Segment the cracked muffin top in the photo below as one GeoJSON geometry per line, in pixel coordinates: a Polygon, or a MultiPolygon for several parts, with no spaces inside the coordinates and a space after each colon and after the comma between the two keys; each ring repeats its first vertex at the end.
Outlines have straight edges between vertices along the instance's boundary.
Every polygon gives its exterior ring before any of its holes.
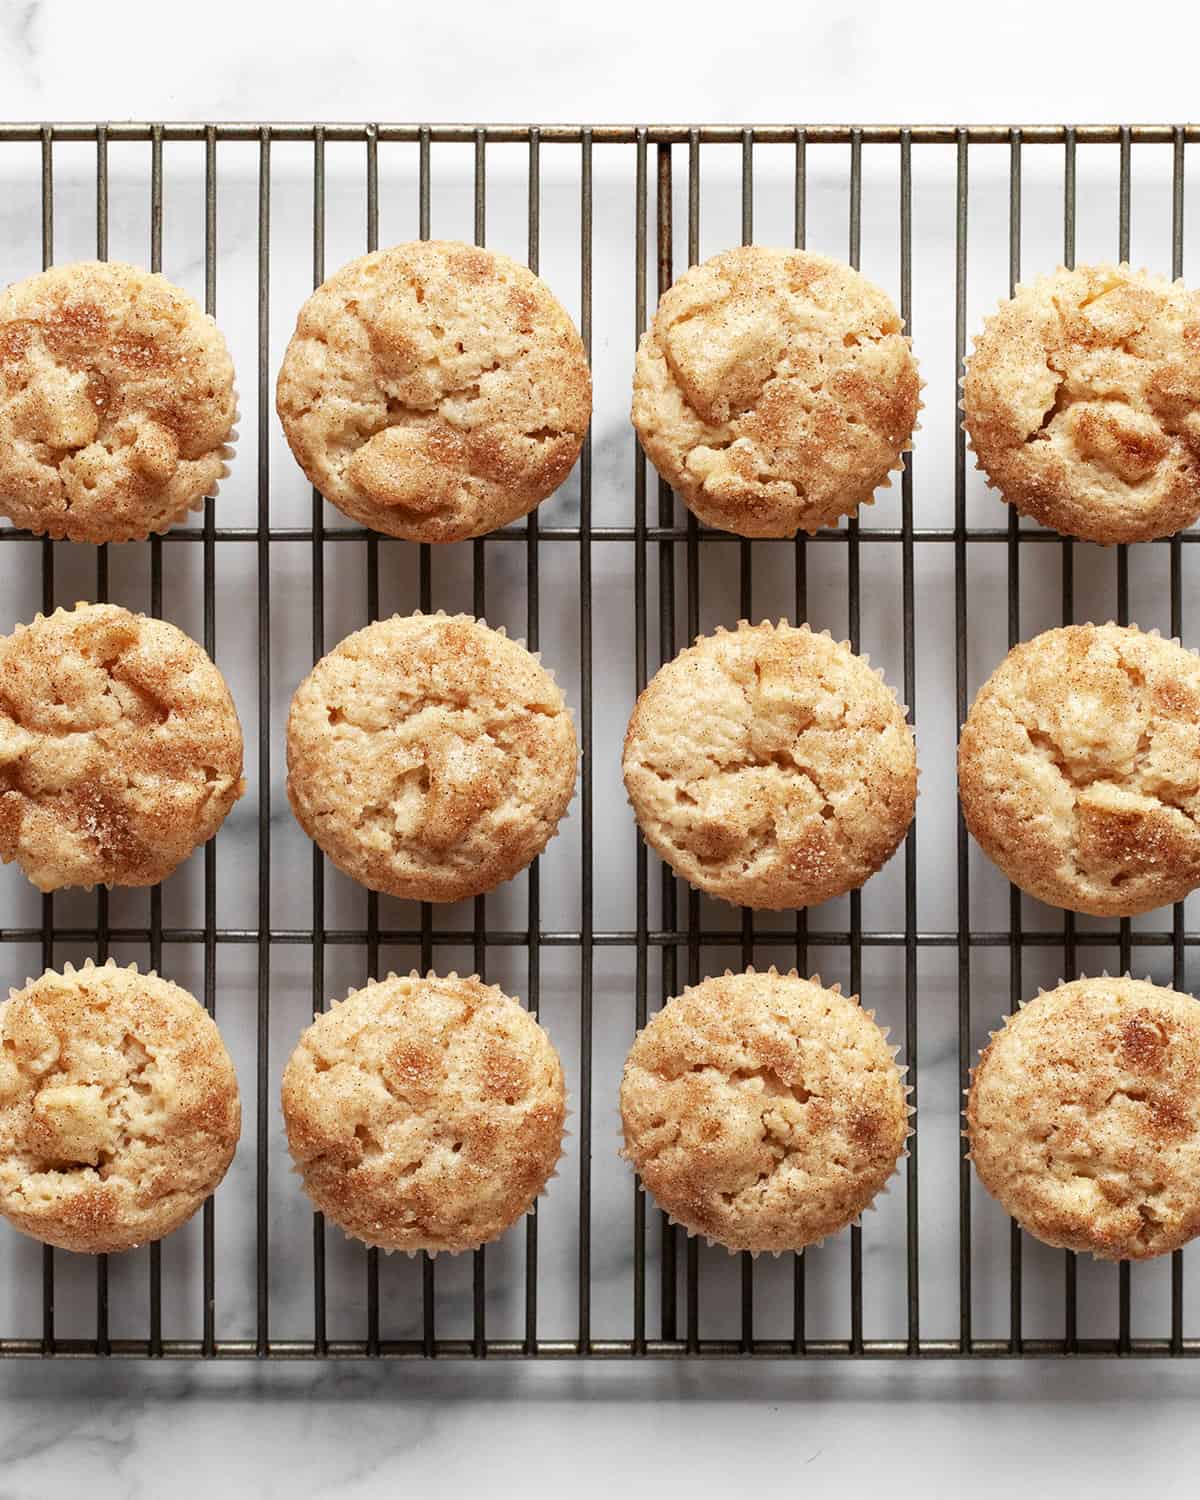
{"type": "Polygon", "coordinates": [[[1134,542],[1172,534],[1200,516],[1200,294],[1124,264],[1061,269],[1022,287],[987,322],[966,365],[962,404],[971,445],[989,480],[1017,510],[1065,534],[1105,544],[1134,542]]]}
{"type": "Polygon", "coordinates": [[[60,1248],[91,1253],[119,1252],[162,1237],[181,1225],[217,1187],[231,1162],[240,1133],[240,1102],[234,1069],[214,1021],[190,994],[160,976],[110,962],[47,971],[0,1005],[0,1212],[19,1230],[60,1248]]]}
{"type": "Polygon", "coordinates": [[[317,1017],[301,1038],[283,1074],[282,1102],[289,1147],[306,1191],[320,1210],[349,1234],[381,1249],[456,1253],[495,1239],[528,1210],[554,1171],[561,1153],[565,1115],[565,1089],[559,1056],[544,1029],[516,1001],[476,978],[414,974],[370,983],[317,1017]]]}
{"type": "Polygon", "coordinates": [[[797,1251],[844,1228],[866,1208],[895,1170],[908,1133],[905,1091],[885,1034],[855,999],[792,974],[750,971],[706,980],[668,1002],[637,1037],[626,1061],[620,1094],[626,1156],[658,1203],[674,1221],[735,1251],[797,1251]]]}
{"type": "Polygon", "coordinates": [[[1056,628],[1014,648],[979,691],[961,734],[958,759],[960,797],[968,829],[1010,881],[1047,904],[1102,916],[1130,916],[1183,899],[1200,881],[1200,658],[1174,641],[1110,623],[1056,628]]]}
{"type": "Polygon", "coordinates": [[[1200,1008],[1192,997],[1146,982],[1104,977],[1069,982],[1028,1002],[995,1033],[973,1074],[966,1111],[971,1155],[982,1184],[1026,1230],[1048,1244],[1111,1259],[1142,1259],[1174,1251],[1200,1231],[1200,1008]]]}
{"type": "Polygon", "coordinates": [[[197,302],[160,275],[115,262],[84,262],[51,268],[0,292],[0,510],[22,528],[58,539],[99,543],[140,539],[165,530],[203,502],[226,473],[236,414],[233,367],[222,335],[197,302]]]}
{"type": "Polygon", "coordinates": [[[624,782],[644,836],[661,857],[694,886],[733,904],[777,910],[811,906],[860,886],[891,857],[912,820],[918,784],[913,734],[894,695],[864,657],[805,626],[740,623],[736,631],[704,636],[659,670],[638,699],[626,733],[623,761],[624,782]]]}
{"type": "Polygon", "coordinates": [[[202,647],[170,623],[110,605],[80,603],[0,637],[0,860],[18,862],[30,880],[44,892],[67,886],[146,886],[162,881],[218,828],[244,790],[241,728],[225,681],[202,647]]]}
{"type": "Polygon", "coordinates": [[[642,337],[637,356],[632,416],[643,446],[658,471],[702,522],[749,537],[785,537],[831,525],[872,501],[909,446],[920,404],[917,366],[899,316],[886,294],[849,266],[812,252],[754,246],[734,248],[690,269],[662,296],[651,327],[642,337]]]}
{"type": "Polygon", "coordinates": [[[346,638],[317,664],[294,694],[287,730],[288,794],[298,821],[342,872],[370,888],[408,899],[451,902],[488,891],[529,865],[553,836],[575,790],[578,751],[571,714],[553,677],[524,646],[468,616],[416,615],[376,622],[346,638]]]}
{"type": "Polygon", "coordinates": [[[504,254],[456,242],[425,241],[404,244],[355,259],[324,282],[303,305],[277,380],[277,409],[294,456],[320,494],[359,523],[390,535],[426,542],[448,542],[482,535],[530,512],[564,482],[580,450],[591,414],[591,381],[581,338],[565,310],[538,276],[504,254]]]}

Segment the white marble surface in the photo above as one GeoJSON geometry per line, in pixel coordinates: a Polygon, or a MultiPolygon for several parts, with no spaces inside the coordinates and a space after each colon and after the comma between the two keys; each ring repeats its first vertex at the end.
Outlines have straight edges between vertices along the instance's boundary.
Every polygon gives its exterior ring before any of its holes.
{"type": "MultiPolygon", "coordinates": [[[[864,1489],[902,1458],[934,1493],[1003,1494],[1034,1476],[1082,1482],[1095,1494],[1124,1492],[1135,1455],[1140,1484],[1182,1494],[1196,1450],[1191,1369],[1107,1364],[1075,1366],[789,1368],[728,1366],[423,1368],[8,1366],[0,1370],[0,1497],[199,1492],[373,1496],[394,1488],[595,1491],[751,1475],[763,1493],[864,1489]]],[[[990,12],[972,41],[963,4],[756,5],[734,29],[731,8],[703,2],[668,11],[612,0],[590,17],[552,4],[500,7],[463,0],[410,24],[402,7],[365,0],[314,17],[295,5],[209,0],[176,28],[161,5],[42,2],[0,9],[0,107],[7,119],[990,120],[1185,119],[1193,102],[1194,46],[1120,24],[1128,9],[1101,4],[1060,14],[1023,2],[990,12]]],[[[956,1265],[953,955],[922,959],[922,1292],[927,1333],[953,1332],[956,1265]]],[[[596,156],[596,516],[627,517],[631,448],[624,414],[632,327],[629,164],[596,156]]],[[[953,425],[952,162],[919,156],[915,196],[915,331],[930,379],[917,492],[928,525],[948,519],[953,425]]],[[[920,558],[918,718],[925,776],[920,835],[922,926],[953,926],[949,575],[920,558]]],[[[627,1332],[629,1183],[612,1155],[612,1091],[630,1019],[629,973],[604,954],[597,969],[595,1329],[627,1332]]],[[[595,557],[603,643],[620,667],[597,677],[598,922],[628,925],[629,836],[613,766],[629,685],[629,558],[595,557]]],[[[244,451],[221,500],[223,524],[253,523],[254,150],[223,152],[218,308],[242,373],[244,451]]],[[[272,352],[310,276],[308,152],[275,149],[272,352]]],[[[220,1333],[243,1337],[253,1329],[252,1112],[244,1149],[219,1201],[220,1333]]],[[[305,1336],[310,1298],[305,1207],[286,1178],[274,1130],[272,1332],[305,1336]]],[[[1007,285],[1007,157],[973,157],[971,319],[1007,285]]],[[[577,308],[577,165],[544,155],[542,270],[577,308]]],[[[575,1155],[544,1215],[542,1330],[571,1331],[575,1155]]],[[[904,1205],[894,1193],[866,1236],[869,1333],[899,1333],[904,1205]]],[[[200,288],[198,160],[168,150],[164,270],[200,288]]],[[[5,279],[34,270],[41,250],[33,153],[17,170],[1,161],[0,244],[5,279]]],[[[252,627],[236,605],[253,590],[253,552],[223,558],[219,656],[247,713],[254,699],[252,627]]],[[[275,723],[307,658],[307,557],[279,554],[275,723]]],[[[56,154],[56,255],[67,259],[93,250],[92,158],[82,146],[56,154]]],[[[144,149],[111,150],[111,253],[140,259],[147,239],[144,149]]],[[[863,267],[895,291],[894,163],[866,162],[863,267]]],[[[223,949],[220,1014],[247,1085],[253,1073],[253,954],[223,949]]],[[[362,159],[330,155],[328,265],[362,249],[362,159]]],[[[864,548],[864,638],[878,661],[899,674],[892,563],[864,548]]],[[[1004,647],[1003,558],[973,562],[973,681],[1004,647]]],[[[307,922],[308,856],[274,789],[278,926],[307,922]]],[[[221,921],[253,911],[253,799],[222,833],[221,921]]],[[[1025,265],[1057,255],[1058,169],[1026,155],[1025,265]]],[[[1080,161],[1080,253],[1114,253],[1113,159],[1080,161]]],[[[0,1236],[0,1323],[37,1330],[37,1249],[0,1236]]],[[[844,254],[845,164],[812,157],[809,243],[844,254]]],[[[271,1063],[280,1064],[309,1004],[307,953],[277,955],[271,1063]]],[[[1166,155],[1135,184],[1134,257],[1161,263],[1169,220],[1166,155]]],[[[488,239],[523,254],[523,164],[492,154],[488,239]]],[[[737,236],[736,160],[709,159],[701,250],[710,253],[737,236]]],[[[574,690],[570,567],[543,585],[543,644],[574,690]]],[[[844,1331],[845,1244],[812,1258],[812,1331],[844,1331]]],[[[187,1230],[164,1251],[169,1329],[193,1330],[196,1240],[187,1230]]],[[[415,233],[411,159],[382,152],[381,239],[415,233]]],[[[361,1333],[362,1282],[356,1253],[331,1240],[331,1332],[361,1333]]],[[[434,230],[470,235],[469,159],[439,157],[434,230]]],[[[327,599],[328,640],[361,622],[361,585],[349,549],[332,549],[327,599]]],[[[577,832],[568,831],[548,856],[544,922],[572,925],[577,832]]],[[[489,1328],[502,1334],[518,1323],[519,1252],[508,1246],[489,1256],[489,1328]]],[[[1027,1251],[1027,1332],[1056,1331],[1059,1261],[1027,1251]]],[[[759,157],[757,208],[763,238],[789,232],[786,165],[759,157]]],[[[113,1333],[143,1328],[145,1260],[113,1264],[113,1333]]],[[[573,970],[546,961],[545,1016],[573,1067],[573,970]]],[[[60,1257],[59,1331],[90,1332],[91,1272],[60,1257]]],[[[306,524],[307,492],[272,433],[273,516],[277,524],[306,524]]],[[[412,1331],[415,1287],[407,1263],[385,1264],[385,1335],[412,1331]]],[[[516,557],[489,574],[489,611],[522,628],[523,585],[516,557]]],[[[2,629],[38,607],[38,580],[3,557],[2,629]]],[[[732,1267],[706,1256],[706,1307],[721,1333],[735,1329],[732,1267]]],[[[1034,558],[1025,576],[1025,633],[1054,616],[1056,580],[1034,558]]],[[[1081,1317],[1111,1334],[1113,1275],[1082,1270],[1081,1317]]],[[[1111,612],[1111,562],[1080,559],[1079,611],[1111,612]]],[[[810,616],[843,629],[844,579],[813,568],[810,616]]],[[[1164,624],[1162,578],[1140,560],[1132,578],[1135,617],[1164,624]]],[[[1003,1270],[1008,1236],[1001,1216],[979,1203],[981,1269],[1003,1270]]],[[[1007,890],[975,865],[976,921],[997,928],[1007,921],[1007,890]]],[[[465,1331],[469,1265],[444,1272],[445,1331],[465,1331]]],[[[1164,1268],[1150,1268],[1135,1283],[1135,1317],[1162,1324],[1164,1268]]],[[[1003,1330],[1008,1282],[981,1274],[980,1330],[1003,1330]]],[[[874,883],[868,920],[886,926],[901,914],[898,870],[874,883]]],[[[37,920],[13,871],[0,871],[0,922],[37,920]]],[[[866,977],[889,1019],[902,1015],[894,970],[872,956],[866,977]]],[[[789,580],[763,563],[756,578],[758,610],[786,610],[789,580]]],[[[174,618],[198,633],[196,578],[184,569],[170,595],[174,618]]],[[[144,572],[114,558],[113,596],[144,607],[144,572]]],[[[439,576],[439,602],[469,602],[469,569],[451,561],[439,576]]],[[[979,965],[976,994],[1007,999],[1006,961],[979,965]]],[[[62,559],[59,593],[90,591],[90,563],[62,559]]],[[[330,885],[330,923],[362,919],[355,893],[330,885]]],[[[411,598],[411,569],[402,561],[383,583],[391,608],[411,598]]],[[[357,980],[354,954],[330,952],[329,992],[357,980]]],[[[168,892],[168,922],[194,914],[195,883],[168,892]]],[[[722,561],[704,587],[716,620],[731,582],[722,561]]],[[[994,504],[972,483],[972,520],[996,525],[994,504]]],[[[777,1270],[764,1266],[759,1320],[769,1319],[777,1270]]],[[[491,913],[522,920],[521,892],[491,913]]],[[[180,951],[171,971],[186,983],[194,956],[180,951]]],[[[554,504],[567,520],[578,497],[571,485],[554,504]]],[[[871,520],[895,524],[895,496],[871,520]]],[[[1025,985],[1056,976],[1044,971],[1029,962],[1025,985]]],[[[994,1019],[977,1000],[980,1036],[994,1019]]]]}
{"type": "Polygon", "coordinates": [[[298,1495],[353,1500],[406,1495],[753,1495],[761,1497],[907,1495],[1004,1500],[1015,1492],[1118,1497],[1138,1491],[1164,1497],[1192,1496],[1200,1443],[1194,1419],[1194,1377],[1186,1370],[1159,1368],[1134,1397],[1127,1367],[1081,1371],[1047,1366],[846,1370],[727,1366],[706,1369],[618,1367],[339,1370],[121,1369],[108,1373],[109,1394],[97,1396],[94,1373],[73,1369],[26,1374],[15,1394],[6,1386],[0,1495],[15,1500],[82,1494],[101,1500],[220,1494],[289,1500],[298,1495]]]}

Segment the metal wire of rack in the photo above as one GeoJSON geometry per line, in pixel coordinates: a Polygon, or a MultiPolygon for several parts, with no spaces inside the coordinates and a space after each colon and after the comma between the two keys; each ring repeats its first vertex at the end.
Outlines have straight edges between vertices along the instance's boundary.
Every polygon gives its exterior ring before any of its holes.
{"type": "MultiPolygon", "coordinates": [[[[599,949],[633,950],[636,1024],[643,1025],[654,1002],[701,978],[701,946],[736,950],[738,963],[753,963],[760,935],[748,910],[738,931],[705,929],[699,899],[637,845],[635,927],[603,929],[594,925],[592,548],[609,541],[633,545],[636,690],[677,648],[678,605],[690,637],[700,632],[700,544],[739,546],[739,614],[752,615],[756,546],[677,518],[674,497],[662,482],[651,496],[647,464],[632,440],[632,525],[593,525],[591,438],[580,456],[579,525],[545,526],[537,517],[471,543],[474,612],[487,608],[487,559],[494,543],[525,547],[526,640],[538,649],[541,548],[574,548],[579,572],[579,723],[584,754],[579,804],[581,924],[569,930],[544,929],[538,864],[528,872],[528,922],[519,928],[489,928],[485,898],[477,898],[471,928],[438,929],[427,905],[416,927],[381,926],[378,897],[367,895],[363,927],[327,926],[323,856],[313,849],[311,927],[273,926],[271,798],[262,796],[257,811],[257,920],[250,926],[217,925],[218,840],[204,849],[203,925],[164,926],[161,889],[150,892],[148,927],[110,924],[108,894],[97,892],[94,926],[57,922],[55,897],[43,897],[40,925],[0,928],[0,945],[37,944],[48,967],[61,943],[89,943],[102,961],[115,943],[144,945],[157,968],[165,945],[196,945],[203,954],[203,1003],[216,1013],[218,949],[227,944],[254,950],[257,968],[257,1072],[256,1161],[255,1334],[247,1340],[217,1336],[218,1256],[211,1199],[201,1213],[201,1336],[164,1337],[162,1246],[150,1247],[145,1337],[110,1336],[108,1260],[96,1260],[94,1336],[62,1337],[56,1326],[56,1251],[43,1250],[40,1337],[0,1336],[0,1355],[207,1358],[412,1357],[964,1357],[1034,1355],[1197,1355],[1200,1339],[1185,1338],[1183,1252],[1171,1258],[1169,1332],[1154,1338],[1132,1336],[1129,1265],[1120,1267],[1115,1338],[1079,1336],[1075,1257],[1063,1253],[1061,1334],[1029,1338],[1023,1330],[1022,1235],[1011,1226],[1008,1337],[979,1337],[972,1323],[972,1201],[969,1163],[959,1159],[958,1335],[932,1338],[921,1330],[919,1128],[904,1175],[905,1336],[890,1340],[864,1336],[864,1230],[849,1233],[849,1330],[844,1339],[810,1335],[805,1256],[792,1256],[790,1299],[766,1337],[755,1323],[755,1261],[741,1257],[741,1324],[736,1338],[701,1336],[699,1245],[662,1226],[657,1328],[650,1313],[651,1208],[637,1192],[632,1216],[632,1334],[616,1338],[594,1325],[592,1299],[593,972],[599,949]],[[542,955],[566,947],[580,957],[576,1329],[570,1338],[545,1338],[539,1327],[539,1218],[535,1211],[524,1224],[523,1337],[488,1336],[486,1251],[474,1254],[471,1337],[447,1337],[436,1327],[436,1262],[422,1261],[420,1336],[401,1340],[382,1336],[379,1254],[366,1252],[365,1330],[353,1340],[329,1336],[326,1237],[320,1216],[313,1219],[311,1337],[277,1338],[271,1332],[272,1228],[268,1193],[271,1072],[269,1054],[273,950],[290,944],[311,947],[313,1006],[325,1006],[328,949],[361,948],[368,974],[375,974],[383,945],[412,945],[427,969],[440,949],[469,948],[482,975],[492,949],[524,949],[528,965],[527,1005],[538,1013],[542,955]],[[651,994],[651,955],[661,958],[661,996],[651,994]],[[660,923],[652,924],[652,883],[660,882],[660,923]]],[[[687,263],[700,259],[700,152],[714,143],[741,147],[741,240],[753,239],[755,146],[769,144],[794,150],[794,244],[805,246],[809,147],[848,148],[849,207],[845,258],[857,267],[862,244],[863,145],[898,147],[900,313],[912,325],[913,149],[935,144],[955,148],[955,353],[960,366],[967,339],[968,177],[972,146],[1006,146],[1009,154],[1009,286],[1021,275],[1022,150],[1031,145],[1063,152],[1063,260],[1074,262],[1077,149],[1099,143],[1119,148],[1119,252],[1128,257],[1132,145],[1172,147],[1172,274],[1182,274],[1185,145],[1200,138],[1200,126],[602,126],[60,123],[0,125],[0,143],[40,143],[42,264],[55,259],[54,150],[60,142],[95,146],[96,255],[108,254],[108,151],[114,141],[150,146],[150,268],[162,266],[163,143],[196,142],[204,147],[204,304],[217,311],[217,175],[221,148],[232,141],[257,144],[257,525],[220,527],[210,499],[200,527],[181,527],[149,542],[151,612],[162,612],[164,547],[183,541],[202,548],[204,647],[215,651],[218,543],[256,547],[258,662],[257,772],[261,786],[270,786],[273,753],[271,615],[272,545],[293,543],[311,550],[313,658],[326,650],[325,544],[364,544],[367,616],[380,607],[379,538],[358,527],[327,524],[315,491],[309,527],[272,527],[269,455],[272,146],[281,142],[312,145],[312,273],[316,285],[326,272],[326,147],[333,142],[363,146],[368,249],[378,246],[380,143],[415,144],[420,236],[431,230],[431,145],[450,142],[474,148],[474,238],[485,241],[489,145],[521,145],[528,151],[527,256],[533,270],[540,266],[542,151],[578,152],[581,334],[591,355],[593,311],[593,159],[597,148],[631,145],[634,159],[636,336],[647,327],[651,259],[660,295],[672,280],[676,238],[673,173],[687,160],[687,263]]],[[[861,988],[864,952],[879,947],[903,954],[903,1054],[918,1107],[918,953],[952,949],[957,967],[959,1079],[965,1084],[971,1056],[972,956],[979,950],[1007,950],[1011,1004],[1025,994],[1023,959],[1030,950],[1059,949],[1070,973],[1081,949],[1116,946],[1124,969],[1134,948],[1169,948],[1174,984],[1183,988],[1185,950],[1200,943],[1178,904],[1164,929],[1079,930],[1067,913],[1060,932],[1024,930],[1018,891],[1012,890],[1008,929],[972,929],[967,834],[960,816],[957,829],[957,928],[931,931],[918,925],[916,825],[903,845],[904,919],[902,928],[865,929],[859,892],[850,897],[847,927],[815,930],[801,911],[788,938],[802,972],[815,949],[846,948],[852,989],[861,988]]],[[[967,709],[967,546],[990,542],[1007,548],[1008,644],[1019,638],[1022,542],[1060,547],[1063,621],[1073,619],[1075,545],[1044,530],[967,527],[965,439],[955,433],[952,527],[914,525],[912,462],[903,474],[900,527],[871,527],[856,520],[793,544],[795,619],[808,617],[809,550],[846,549],[848,638],[860,646],[861,546],[894,548],[901,576],[903,697],[916,699],[915,554],[924,545],[953,548],[956,706],[960,723],[967,709]]],[[[0,538],[40,550],[42,609],[54,610],[57,544],[5,528],[0,538]]],[[[1195,530],[1168,540],[1171,632],[1182,625],[1183,546],[1200,539],[1195,530]]],[[[419,551],[419,608],[435,607],[431,549],[419,551]]],[[[1129,619],[1128,550],[1118,549],[1118,616],[1129,619]]],[[[96,550],[95,597],[109,594],[108,550],[96,550]]]]}

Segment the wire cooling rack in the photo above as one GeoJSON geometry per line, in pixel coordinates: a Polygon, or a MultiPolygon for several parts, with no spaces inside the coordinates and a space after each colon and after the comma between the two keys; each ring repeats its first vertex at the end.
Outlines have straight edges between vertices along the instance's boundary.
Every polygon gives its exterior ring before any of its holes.
{"type": "MultiPolygon", "coordinates": [[[[176,161],[199,177],[179,263],[230,336],[237,315],[251,355],[238,361],[247,426],[229,486],[244,497],[206,502],[202,521],[111,555],[0,530],[12,621],[63,602],[66,587],[187,620],[228,673],[241,652],[252,795],[175,890],[34,898],[6,871],[0,941],[7,972],[115,951],[190,981],[227,1032],[243,1028],[239,1063],[248,1122],[234,1174],[191,1226],[143,1252],[94,1262],[6,1238],[2,1356],[359,1357],[1196,1355],[1185,1319],[1185,1253],[1155,1271],[1091,1267],[1027,1240],[979,1195],[957,1137],[958,1095],[981,1037],[1043,976],[1137,957],[1179,988],[1200,933],[1181,906],[1118,929],[1035,906],[975,858],[953,802],[952,743],[974,685],[1015,640],[1088,607],[1130,618],[1132,561],[1028,526],[973,489],[955,403],[969,326],[968,251],[983,239],[995,253],[986,298],[1005,296],[1021,274],[1023,231],[1056,241],[1037,256],[1073,263],[1081,211],[1116,224],[1101,258],[1129,258],[1134,153],[1156,165],[1169,222],[1157,268],[1183,273],[1187,126],[513,126],[115,123],[0,126],[9,238],[23,207],[40,207],[40,263],[68,257],[56,239],[56,215],[94,215],[94,254],[110,253],[110,164],[119,152],[123,237],[112,253],[164,267],[164,214],[176,161]],[[319,283],[330,257],[333,155],[360,184],[355,233],[327,268],[380,243],[381,203],[404,202],[409,219],[383,242],[438,232],[434,159],[450,161],[462,233],[482,243],[498,217],[523,226],[523,254],[537,271],[553,242],[574,282],[574,307],[590,357],[612,349],[613,412],[627,399],[635,339],[678,270],[736,239],[806,242],[817,217],[830,250],[858,266],[872,243],[870,274],[893,290],[928,377],[926,428],[941,426],[940,455],[919,444],[895,496],[841,528],[791,542],[748,542],[699,527],[647,467],[626,424],[589,439],[565,495],[503,532],[453,548],[444,591],[433,552],[345,525],[280,457],[271,400],[277,348],[299,303],[272,300],[272,278],[285,255],[319,283]],[[866,609],[880,655],[907,704],[939,703],[940,763],[916,718],[924,777],[920,817],[889,870],[844,902],[786,917],[713,908],[646,853],[623,806],[610,816],[612,738],[646,677],[698,631],[772,608],[863,640],[866,609]],[[584,753],[579,796],[562,836],[514,888],[449,912],[390,903],[350,887],[294,834],[279,787],[283,708],[301,669],[364,618],[443,605],[503,615],[558,667],[577,710],[584,753]],[[635,1025],[684,984],[729,964],[816,966],[818,958],[897,1025],[919,1114],[910,1156],[883,1212],[821,1249],[780,1261],[729,1259],[672,1230],[619,1166],[610,1171],[616,1078],[635,1025]],[[546,1021],[568,1060],[574,1118],[572,1149],[548,1198],[499,1245],[453,1262],[388,1260],[332,1237],[283,1172],[276,1098],[281,1064],[307,1016],[348,983],[402,964],[446,968],[453,961],[509,984],[546,1021]],[[929,202],[917,258],[930,260],[929,334],[914,310],[914,210],[929,202]],[[701,186],[714,159],[724,164],[711,197],[725,218],[702,251],[701,186]],[[1000,183],[969,243],[972,165],[1000,183]],[[596,296],[619,286],[623,326],[596,323],[596,296]],[[1085,153],[1116,162],[1101,185],[1078,186],[1085,153]],[[596,576],[624,588],[622,607],[593,608],[596,576]],[[217,212],[226,171],[250,182],[231,210],[217,212]],[[217,223],[242,249],[225,268],[217,223]],[[1022,205],[1035,156],[1039,183],[1031,214],[1022,205]],[[940,168],[914,190],[914,158],[940,168]]],[[[1181,634],[1189,533],[1138,551],[1133,584],[1142,620],[1181,634]]],[[[12,276],[37,269],[13,252],[12,276]]]]}

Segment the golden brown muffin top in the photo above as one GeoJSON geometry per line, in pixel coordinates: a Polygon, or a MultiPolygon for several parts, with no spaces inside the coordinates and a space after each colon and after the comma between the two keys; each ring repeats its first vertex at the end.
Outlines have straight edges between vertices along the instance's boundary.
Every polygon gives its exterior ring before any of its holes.
{"type": "Polygon", "coordinates": [[[72,885],[152,885],[166,878],[199,844],[212,837],[243,790],[241,729],[225,680],[202,648],[174,625],[111,605],[80,603],[0,637],[0,860],[18,862],[31,881],[45,892],[72,885]]]}
{"type": "Polygon", "coordinates": [[[623,767],[627,791],[647,841],[690,883],[726,901],[762,909],[788,909],[813,905],[863,884],[893,853],[912,820],[916,794],[916,761],[912,733],[894,696],[866,660],[827,636],[780,621],[704,635],[657,672],[635,704],[625,739],[623,767]]]}
{"type": "Polygon", "coordinates": [[[703,522],[746,536],[781,537],[830,525],[871,501],[910,444],[920,402],[917,367],[899,317],[888,296],[848,266],[813,252],[744,246],[724,252],[687,271],[661,298],[651,327],[640,340],[634,384],[633,419],[644,448],[659,472],[703,522]]]}
{"type": "Polygon", "coordinates": [[[1193,998],[1150,983],[1106,976],[1067,983],[1028,1002],[995,1033],[975,1070],[967,1107],[971,1154],[981,1181],[1026,1230],[1047,1243],[1108,1259],[1141,1259],[1173,1251],[1200,1231],[1200,1009],[1193,998]]]}
{"type": "Polygon", "coordinates": [[[962,732],[958,756],[960,795],[968,828],[1012,882],[1049,904],[1098,915],[1128,916],[1182,899],[1200,880],[1200,658],[1171,640],[1112,624],[1056,628],[1014,648],[979,691],[962,732]]]}
{"type": "Polygon", "coordinates": [[[489,890],[527,866],[552,837],[575,789],[578,747],[569,711],[554,678],[524,646],[469,616],[416,615],[377,622],[349,636],[319,662],[294,694],[288,724],[288,791],[296,818],[340,869],[367,887],[414,900],[454,901],[489,890]]]}
{"type": "Polygon", "coordinates": [[[885,1035],[853,996],[773,970],[712,977],[669,1002],[637,1037],[625,1065],[620,1097],[626,1156],[662,1209],[691,1232],[705,1235],[732,1250],[771,1251],[798,1250],[844,1228],[870,1203],[896,1168],[908,1131],[905,1092],[885,1035]]]}
{"type": "Polygon", "coordinates": [[[84,262],[52,268],[0,291],[0,508],[19,526],[55,537],[96,543],[139,539],[166,529],[213,492],[225,471],[236,413],[232,362],[217,326],[190,296],[159,275],[116,262],[84,262]]]}
{"type": "Polygon", "coordinates": [[[582,342],[567,313],[538,276],[504,254],[456,242],[428,241],[403,244],[356,259],[331,276],[303,305],[278,377],[277,408],[294,455],[317,490],[348,515],[368,527],[412,540],[445,542],[482,535],[529,512],[564,482],[579,452],[591,415],[591,382],[582,342]]]}
{"type": "Polygon", "coordinates": [[[1067,534],[1103,543],[1134,542],[1177,532],[1200,513],[1200,295],[1143,271],[1109,264],[1062,269],[1022,287],[988,320],[968,362],[964,390],[965,424],[981,468],[1017,510],[1067,534]]]}
{"type": "Polygon", "coordinates": [[[552,1174],[561,1152],[565,1113],[564,1081],[559,1057],[544,1030],[516,1001],[476,978],[414,974],[370,983],[318,1017],[301,1038],[284,1072],[283,1107],[290,1151],[313,1203],[349,1234],[387,1250],[459,1252],[495,1239],[527,1211],[552,1174]]]}
{"type": "Polygon", "coordinates": [[[156,974],[118,967],[110,960],[106,965],[48,970],[0,1005],[0,1212],[22,1231],[59,1248],[94,1253],[118,1251],[161,1238],[182,1224],[216,1188],[232,1159],[240,1132],[240,1103],[233,1066],[214,1022],[190,994],[156,974]]]}

